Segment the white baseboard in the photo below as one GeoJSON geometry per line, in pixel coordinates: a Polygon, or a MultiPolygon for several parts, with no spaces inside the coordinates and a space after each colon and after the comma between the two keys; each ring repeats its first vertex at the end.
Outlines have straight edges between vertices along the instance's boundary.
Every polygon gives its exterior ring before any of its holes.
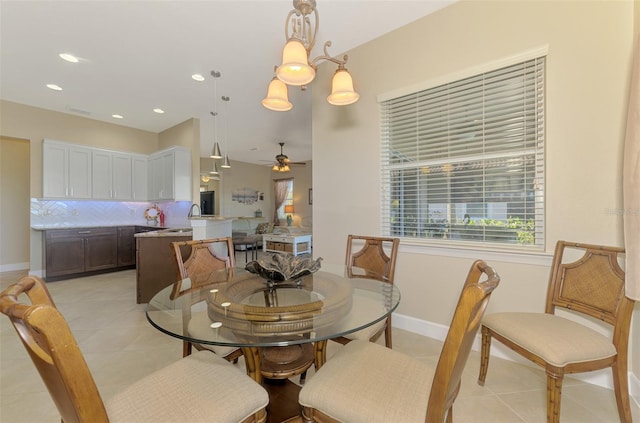
{"type": "Polygon", "coordinates": [[[0,272],[5,272],[21,270],[29,269],[30,262],[25,262],[23,263],[16,263],[10,264],[0,265],[0,272]]]}
{"type": "MultiPolygon", "coordinates": [[[[443,325],[430,322],[399,314],[394,313],[392,322],[394,327],[438,340],[443,341],[447,335],[448,327],[443,325]]],[[[609,389],[613,389],[612,373],[610,369],[602,369],[602,370],[585,373],[573,374],[570,376],[582,381],[609,389]]],[[[491,347],[491,355],[500,358],[535,367],[532,363],[501,344],[494,342],[491,347]]],[[[631,372],[628,373],[629,382],[629,389],[631,398],[640,406],[640,378],[631,372]]],[[[481,344],[481,338],[478,334],[472,349],[479,352],[481,344]]]]}

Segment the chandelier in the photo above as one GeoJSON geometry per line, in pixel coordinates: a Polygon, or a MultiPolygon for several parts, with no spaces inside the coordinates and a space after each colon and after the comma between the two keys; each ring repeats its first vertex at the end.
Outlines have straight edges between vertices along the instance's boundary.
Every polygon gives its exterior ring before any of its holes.
{"type": "Polygon", "coordinates": [[[288,14],[285,23],[285,34],[287,41],[282,54],[282,65],[275,67],[275,75],[269,84],[266,98],[262,100],[263,106],[271,110],[280,111],[288,111],[293,107],[288,98],[288,89],[286,85],[301,86],[303,90],[314,80],[318,63],[323,60],[327,60],[339,65],[332,78],[331,93],[326,100],[333,105],[346,105],[354,103],[359,99],[359,94],[354,91],[352,78],[345,66],[349,57],[345,54],[342,59],[331,57],[327,50],[331,45],[331,41],[325,42],[323,49],[324,54],[310,59],[311,52],[315,44],[319,25],[319,18],[315,0],[293,0],[293,9],[288,14]]]}

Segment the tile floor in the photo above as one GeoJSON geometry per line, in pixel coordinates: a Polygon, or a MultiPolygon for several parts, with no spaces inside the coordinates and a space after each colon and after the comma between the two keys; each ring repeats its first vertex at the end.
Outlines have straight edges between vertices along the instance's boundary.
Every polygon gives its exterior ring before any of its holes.
{"type": "MultiPolygon", "coordinates": [[[[180,358],[182,345],[180,341],[163,334],[149,325],[145,316],[145,305],[135,304],[135,270],[119,272],[50,283],[48,287],[57,305],[68,321],[92,372],[103,397],[107,398],[134,381],[180,358]]],[[[473,352],[465,370],[461,392],[454,406],[455,423],[472,422],[545,422],[545,379],[543,371],[492,357],[485,387],[478,386],[476,382],[479,363],[479,353],[473,352]]],[[[0,423],[58,423],[61,419],[28,356],[7,319],[0,315],[0,423]]],[[[566,378],[563,391],[561,418],[562,423],[619,422],[613,391],[566,378]]],[[[396,329],[394,333],[394,349],[428,362],[436,361],[442,345],[439,341],[396,329]]],[[[24,272],[0,273],[0,289],[16,281],[24,272]]],[[[633,420],[640,422],[640,408],[632,401],[633,420]]],[[[328,356],[341,346],[330,342],[328,356]]],[[[244,366],[242,361],[238,364],[241,370],[244,366]]]]}

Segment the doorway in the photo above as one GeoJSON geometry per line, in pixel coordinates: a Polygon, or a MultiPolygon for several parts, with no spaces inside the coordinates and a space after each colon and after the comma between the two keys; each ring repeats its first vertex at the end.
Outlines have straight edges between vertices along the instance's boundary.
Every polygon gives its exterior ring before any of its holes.
{"type": "Polygon", "coordinates": [[[30,140],[0,136],[0,272],[29,269],[30,259],[30,140]]]}

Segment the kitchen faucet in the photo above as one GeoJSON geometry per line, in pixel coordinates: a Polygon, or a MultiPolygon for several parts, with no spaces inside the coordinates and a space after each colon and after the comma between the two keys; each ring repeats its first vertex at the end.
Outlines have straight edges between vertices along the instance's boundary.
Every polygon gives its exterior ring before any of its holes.
{"type": "Polygon", "coordinates": [[[188,218],[190,218],[194,216],[194,213],[193,215],[194,206],[197,210],[197,214],[195,216],[200,216],[201,214],[200,206],[198,204],[194,203],[190,208],[188,215],[188,218]]]}

